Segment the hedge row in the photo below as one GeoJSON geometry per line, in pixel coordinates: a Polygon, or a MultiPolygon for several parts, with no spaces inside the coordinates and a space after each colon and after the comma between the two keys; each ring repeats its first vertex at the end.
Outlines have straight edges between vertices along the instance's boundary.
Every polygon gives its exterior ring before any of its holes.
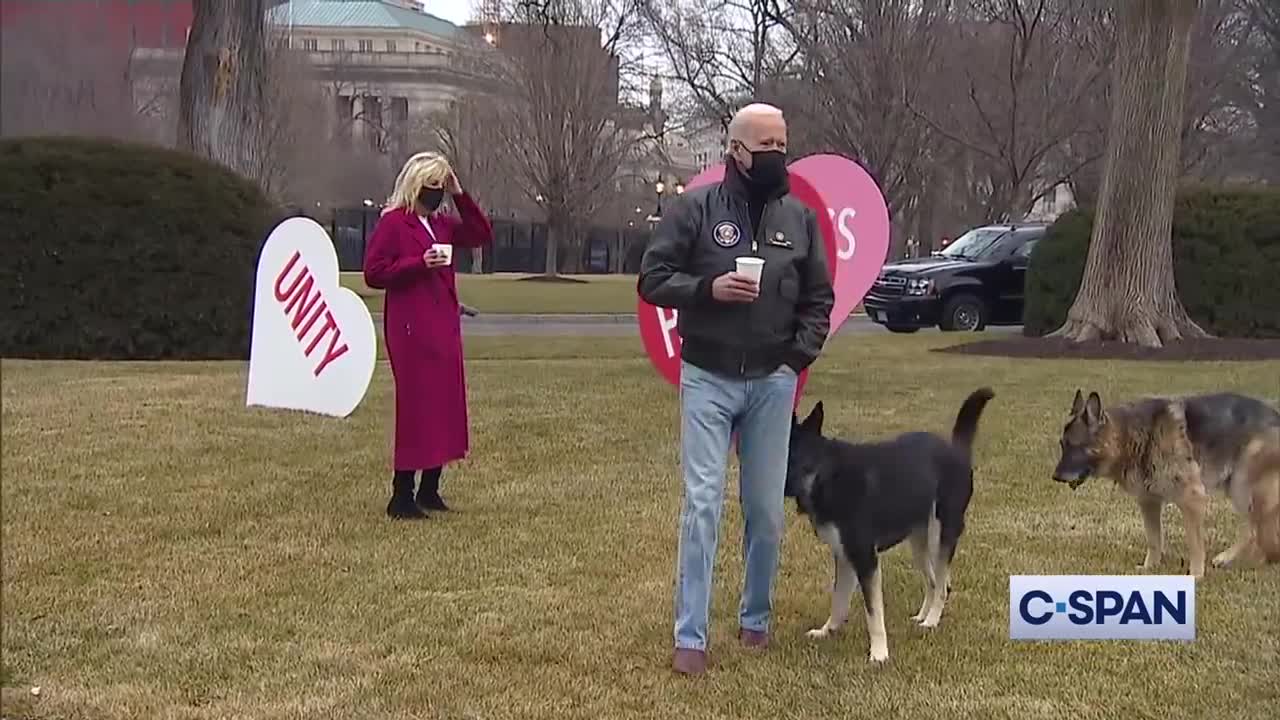
{"type": "MultiPolygon", "coordinates": [[[[1250,188],[1190,188],[1178,194],[1173,221],[1174,273],[1179,295],[1190,316],[1209,332],[1222,337],[1280,337],[1280,188],[1258,187],[1250,188]]],[[[1060,216],[1034,250],[1026,282],[1024,334],[1040,336],[1061,326],[1080,286],[1092,230],[1092,210],[1075,210],[1060,216]]]]}
{"type": "Polygon", "coordinates": [[[96,359],[244,359],[248,353],[253,278],[258,250],[278,213],[256,185],[215,164],[186,153],[151,146],[81,138],[25,138],[0,142],[0,242],[6,258],[0,265],[0,353],[7,357],[96,359]]]}

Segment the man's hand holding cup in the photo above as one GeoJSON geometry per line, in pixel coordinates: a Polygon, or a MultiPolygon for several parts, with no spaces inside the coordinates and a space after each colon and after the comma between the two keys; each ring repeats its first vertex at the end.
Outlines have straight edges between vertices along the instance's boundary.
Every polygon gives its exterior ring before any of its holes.
{"type": "Polygon", "coordinates": [[[715,299],[722,302],[747,303],[753,302],[759,295],[761,274],[763,269],[764,259],[755,257],[742,257],[737,259],[737,270],[726,273],[714,279],[712,283],[712,294],[715,299]]]}

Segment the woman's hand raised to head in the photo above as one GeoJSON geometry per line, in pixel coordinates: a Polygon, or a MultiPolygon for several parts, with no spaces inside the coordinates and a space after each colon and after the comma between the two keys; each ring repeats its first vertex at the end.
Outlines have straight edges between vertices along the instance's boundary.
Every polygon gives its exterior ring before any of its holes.
{"type": "Polygon", "coordinates": [[[463,192],[459,181],[455,172],[450,171],[450,174],[445,184],[445,190],[451,195],[459,195],[463,192]]]}

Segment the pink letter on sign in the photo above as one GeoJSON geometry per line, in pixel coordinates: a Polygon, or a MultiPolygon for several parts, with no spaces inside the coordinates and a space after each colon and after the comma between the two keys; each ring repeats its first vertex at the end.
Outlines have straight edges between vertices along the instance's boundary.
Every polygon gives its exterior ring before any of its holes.
{"type": "Polygon", "coordinates": [[[659,325],[662,333],[668,359],[678,356],[680,348],[680,338],[677,332],[678,318],[678,311],[666,308],[655,308],[658,314],[659,325]]]}

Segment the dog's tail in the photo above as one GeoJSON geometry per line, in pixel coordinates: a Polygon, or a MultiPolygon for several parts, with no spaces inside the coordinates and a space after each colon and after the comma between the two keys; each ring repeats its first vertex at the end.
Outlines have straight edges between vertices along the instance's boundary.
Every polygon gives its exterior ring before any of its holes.
{"type": "Polygon", "coordinates": [[[1253,471],[1249,480],[1251,488],[1250,521],[1253,526],[1258,544],[1268,562],[1280,562],[1280,447],[1271,446],[1255,457],[1253,471]]]}
{"type": "Polygon", "coordinates": [[[953,428],[952,437],[953,444],[965,451],[966,454],[970,453],[977,430],[979,420],[988,401],[994,397],[993,391],[987,386],[974,391],[968,396],[960,408],[953,428]]]}

